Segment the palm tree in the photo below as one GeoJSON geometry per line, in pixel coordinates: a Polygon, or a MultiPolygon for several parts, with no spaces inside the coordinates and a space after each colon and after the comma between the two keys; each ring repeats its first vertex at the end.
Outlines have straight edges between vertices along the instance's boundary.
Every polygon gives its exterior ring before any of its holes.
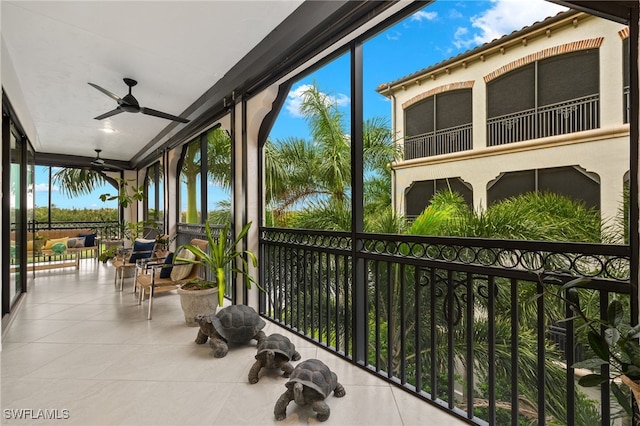
{"type": "MultiPolygon", "coordinates": [[[[212,181],[226,188],[231,188],[231,140],[228,133],[223,129],[219,127],[210,131],[206,134],[207,142],[207,162],[208,166],[207,175],[212,181]]],[[[200,139],[199,138],[189,143],[185,149],[181,172],[181,179],[186,187],[187,206],[186,219],[186,223],[198,223],[197,186],[198,178],[200,174],[200,159],[202,154],[200,148],[200,139]]]]}
{"type": "MultiPolygon", "coordinates": [[[[343,116],[335,101],[312,84],[303,93],[300,111],[308,123],[312,140],[289,138],[275,142],[269,141],[265,144],[265,156],[267,208],[272,213],[274,225],[283,225],[285,213],[305,208],[296,214],[290,225],[297,227],[343,230],[350,229],[351,142],[343,116]]],[[[377,208],[390,205],[390,162],[400,157],[399,150],[393,142],[387,123],[381,118],[372,118],[363,123],[364,166],[368,188],[372,188],[366,195],[367,203],[376,204],[377,208]]]]}
{"type": "Polygon", "coordinates": [[[90,169],[68,168],[60,168],[54,172],[51,179],[53,184],[60,188],[62,194],[72,197],[91,194],[97,187],[107,183],[112,184],[105,176],[99,172],[90,169]]]}

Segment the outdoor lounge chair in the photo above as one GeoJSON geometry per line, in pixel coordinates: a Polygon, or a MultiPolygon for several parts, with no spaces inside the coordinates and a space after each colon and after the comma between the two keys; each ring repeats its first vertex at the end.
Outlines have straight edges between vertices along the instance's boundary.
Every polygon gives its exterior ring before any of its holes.
{"type": "Polygon", "coordinates": [[[149,240],[135,239],[132,249],[120,252],[113,260],[113,265],[115,269],[114,286],[118,288],[117,282],[119,276],[120,280],[119,291],[123,291],[123,284],[124,280],[127,276],[131,277],[135,275],[129,275],[127,271],[135,271],[137,266],[137,261],[141,259],[150,259],[154,254],[156,247],[155,240],[149,240]]]}
{"type": "MultiPolygon", "coordinates": [[[[200,269],[201,265],[197,263],[193,264],[174,260],[173,263],[148,263],[145,268],[147,273],[138,274],[135,279],[136,290],[140,291],[138,295],[138,304],[141,304],[146,294],[150,295],[149,296],[148,320],[152,319],[152,313],[153,298],[155,294],[175,290],[181,285],[199,277],[200,269]],[[171,273],[169,277],[161,276],[163,268],[172,268],[171,273]]],[[[203,250],[207,250],[208,242],[200,239],[194,239],[189,243],[196,246],[203,250]]],[[[176,252],[176,258],[185,258],[191,253],[185,250],[181,253],[180,251],[176,252]]]]}

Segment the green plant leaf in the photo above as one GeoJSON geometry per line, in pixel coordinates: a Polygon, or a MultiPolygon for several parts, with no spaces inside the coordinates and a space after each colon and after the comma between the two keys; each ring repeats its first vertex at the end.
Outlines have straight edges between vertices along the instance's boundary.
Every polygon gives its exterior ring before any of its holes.
{"type": "Polygon", "coordinates": [[[575,287],[571,287],[566,290],[566,299],[568,300],[569,304],[571,310],[576,313],[581,311],[579,295],[577,290],[575,287]]]}
{"type": "Polygon", "coordinates": [[[622,305],[620,301],[615,299],[610,302],[607,309],[607,313],[608,323],[614,327],[618,325],[623,319],[624,314],[622,305]]]}
{"type": "Polygon", "coordinates": [[[640,338],[640,324],[639,324],[628,330],[626,334],[625,333],[626,338],[631,339],[635,339],[640,338]]]}
{"type": "Polygon", "coordinates": [[[632,364],[640,369],[640,347],[636,340],[625,340],[621,346],[623,351],[629,358],[632,364]]]}
{"type": "Polygon", "coordinates": [[[581,277],[580,278],[576,278],[564,284],[560,289],[561,292],[567,290],[567,289],[585,285],[589,283],[591,281],[589,278],[581,277]]]}
{"type": "Polygon", "coordinates": [[[608,327],[610,328],[605,329],[603,335],[605,341],[609,347],[616,345],[620,339],[621,335],[620,331],[617,329],[612,327],[608,327]]]}
{"type": "Polygon", "coordinates": [[[570,368],[577,368],[594,369],[606,364],[608,364],[608,362],[603,360],[599,358],[592,358],[590,359],[577,362],[570,366],[572,367],[570,368]]]}
{"type": "Polygon", "coordinates": [[[579,385],[585,387],[592,387],[600,385],[603,383],[608,381],[609,377],[598,374],[589,374],[580,378],[578,382],[579,385]]]}
{"type": "Polygon", "coordinates": [[[640,380],[640,368],[634,365],[627,364],[623,370],[625,375],[626,375],[633,380],[640,380]]]}
{"type": "Polygon", "coordinates": [[[620,388],[616,383],[612,381],[611,384],[611,389],[616,399],[620,405],[624,410],[630,418],[633,417],[631,404],[629,398],[620,388]]]}
{"type": "Polygon", "coordinates": [[[588,339],[590,346],[598,357],[608,362],[609,362],[609,357],[610,353],[608,344],[604,337],[596,333],[591,329],[588,334],[588,339]]]}

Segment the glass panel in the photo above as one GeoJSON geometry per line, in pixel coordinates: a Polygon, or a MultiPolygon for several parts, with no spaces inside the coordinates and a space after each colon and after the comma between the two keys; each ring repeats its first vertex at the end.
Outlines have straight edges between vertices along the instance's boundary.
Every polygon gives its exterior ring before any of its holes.
{"type": "Polygon", "coordinates": [[[102,201],[100,197],[103,194],[115,194],[116,188],[106,180],[105,175],[95,170],[82,168],[66,168],[37,166],[35,179],[37,196],[36,216],[40,229],[46,229],[59,227],[69,223],[75,223],[85,228],[102,227],[102,223],[118,221],[118,203],[116,199],[102,201]]]}
{"type": "Polygon", "coordinates": [[[266,224],[270,226],[335,230],[347,230],[351,229],[350,187],[351,159],[350,134],[351,130],[350,115],[350,54],[344,54],[326,65],[294,82],[285,104],[274,124],[264,148],[266,188],[266,224]]]}
{"type": "Polygon", "coordinates": [[[182,161],[182,167],[180,173],[180,190],[179,194],[181,211],[179,221],[185,223],[200,223],[201,194],[200,190],[201,186],[200,177],[201,165],[200,158],[201,160],[200,139],[196,138],[184,147],[182,161]]]}
{"type": "Polygon", "coordinates": [[[207,132],[206,136],[207,142],[207,157],[208,171],[207,192],[208,214],[207,219],[210,224],[223,224],[231,222],[231,138],[227,131],[221,128],[216,128],[207,132]]]}
{"type": "Polygon", "coordinates": [[[12,235],[10,246],[10,250],[11,264],[9,301],[12,306],[17,297],[22,291],[22,272],[24,264],[22,257],[24,237],[23,213],[21,208],[23,191],[21,179],[22,171],[23,144],[13,132],[11,132],[10,139],[10,192],[9,196],[10,200],[10,219],[12,235]]]}
{"type": "Polygon", "coordinates": [[[146,206],[146,215],[145,219],[150,220],[158,220],[157,199],[158,192],[156,191],[157,181],[157,171],[158,167],[157,163],[147,168],[146,181],[146,198],[145,202],[146,206]]]}
{"type": "Polygon", "coordinates": [[[165,186],[164,177],[164,168],[161,162],[158,166],[159,168],[158,184],[157,187],[158,188],[157,195],[158,203],[157,220],[161,222],[165,221],[164,220],[165,214],[164,208],[165,210],[164,195],[165,189],[164,184],[165,186]]]}

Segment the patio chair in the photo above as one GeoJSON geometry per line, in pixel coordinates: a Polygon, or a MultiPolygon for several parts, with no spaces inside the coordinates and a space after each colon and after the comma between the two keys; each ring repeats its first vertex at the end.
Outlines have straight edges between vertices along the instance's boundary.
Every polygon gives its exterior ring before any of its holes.
{"type": "MultiPolygon", "coordinates": [[[[175,261],[169,262],[147,263],[144,268],[146,271],[137,275],[135,279],[135,288],[141,292],[138,295],[138,304],[141,304],[146,294],[149,294],[148,320],[152,320],[152,309],[154,296],[159,293],[175,290],[181,285],[199,277],[200,269],[201,264],[193,263],[175,261]],[[162,273],[162,269],[171,268],[170,277],[162,273]]],[[[198,258],[192,255],[189,251],[183,249],[175,254],[175,258],[187,258],[198,260],[198,258]]],[[[203,251],[207,249],[208,243],[206,240],[194,239],[189,243],[198,247],[203,251]]]]}
{"type": "Polygon", "coordinates": [[[156,246],[156,240],[150,240],[136,239],[131,250],[120,250],[112,262],[115,269],[114,286],[118,288],[117,282],[119,276],[120,280],[119,291],[123,291],[123,281],[132,270],[133,274],[129,276],[135,276],[136,274],[137,261],[141,259],[150,259],[155,252],[156,246]]]}

